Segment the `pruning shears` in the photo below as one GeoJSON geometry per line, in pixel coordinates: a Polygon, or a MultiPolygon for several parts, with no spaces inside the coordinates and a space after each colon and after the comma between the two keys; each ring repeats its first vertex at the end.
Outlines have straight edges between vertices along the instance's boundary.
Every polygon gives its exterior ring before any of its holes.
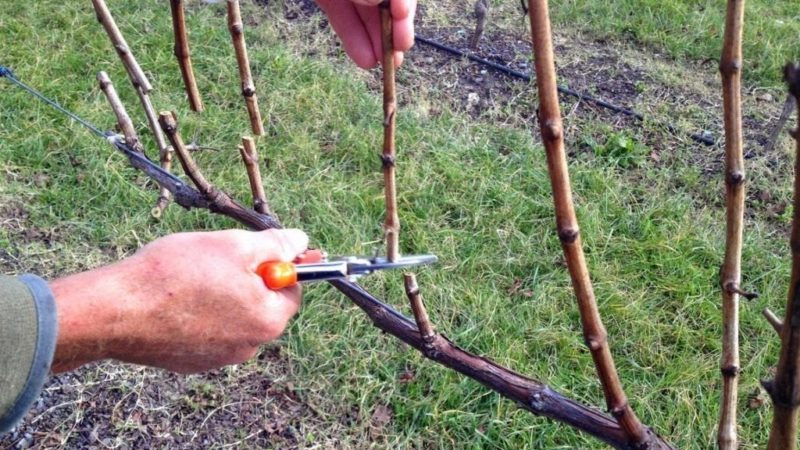
{"type": "Polygon", "coordinates": [[[306,251],[291,262],[285,262],[271,261],[260,264],[256,271],[269,289],[276,290],[292,286],[298,283],[344,278],[352,279],[378,271],[433,264],[439,259],[434,255],[423,255],[401,256],[397,261],[391,262],[382,257],[368,257],[346,256],[329,259],[324,251],[314,249],[306,251]]]}

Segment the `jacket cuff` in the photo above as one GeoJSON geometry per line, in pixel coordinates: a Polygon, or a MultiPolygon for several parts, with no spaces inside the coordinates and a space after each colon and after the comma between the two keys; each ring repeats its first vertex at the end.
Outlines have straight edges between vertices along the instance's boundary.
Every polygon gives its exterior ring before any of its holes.
{"type": "MultiPolygon", "coordinates": [[[[35,340],[32,357],[17,359],[30,361],[29,367],[11,367],[6,369],[23,375],[19,378],[25,380],[15,400],[11,401],[9,409],[0,408],[0,433],[6,432],[18,424],[39,396],[44,384],[48,377],[56,345],[58,321],[54,297],[46,281],[39,277],[31,274],[27,274],[15,279],[21,286],[11,286],[11,294],[17,288],[23,294],[22,298],[11,298],[10,304],[18,307],[12,309],[12,314],[22,315],[28,317],[10,317],[11,321],[16,320],[25,327],[36,325],[35,340]],[[29,306],[32,301],[33,307],[29,306]]],[[[30,342],[23,342],[26,334],[32,336],[31,330],[19,330],[21,335],[13,336],[15,326],[11,326],[11,336],[0,336],[0,340],[10,339],[12,346],[15,342],[17,351],[26,351],[19,348],[26,346],[31,349],[30,342]]],[[[12,348],[7,350],[16,351],[12,348]]]]}

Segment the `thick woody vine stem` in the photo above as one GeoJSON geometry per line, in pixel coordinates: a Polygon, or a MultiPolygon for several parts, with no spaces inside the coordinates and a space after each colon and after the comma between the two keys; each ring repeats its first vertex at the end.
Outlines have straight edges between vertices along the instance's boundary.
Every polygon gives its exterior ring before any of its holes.
{"type": "MultiPolygon", "coordinates": [[[[140,100],[150,129],[159,149],[161,165],[165,170],[169,171],[171,167],[171,148],[167,145],[158,123],[154,108],[148,94],[152,91],[152,86],[134,56],[117,25],[104,0],[92,0],[98,21],[102,24],[112,44],[126,69],[130,80],[140,100]]],[[[162,187],[155,207],[151,210],[151,214],[156,218],[160,217],[169,203],[171,195],[169,190],[162,187]]]]}
{"type": "Polygon", "coordinates": [[[242,137],[242,146],[239,147],[240,154],[244,163],[248,177],[253,199],[253,206],[256,211],[263,214],[271,214],[269,206],[267,202],[259,167],[258,160],[258,155],[253,137],[242,137]]]}
{"type": "Polygon", "coordinates": [[[722,321],[723,327],[721,369],[723,383],[722,390],[720,416],[717,439],[720,450],[733,450],[738,448],[737,425],[737,410],[739,363],[739,307],[743,221],[745,194],[745,178],[742,135],[741,85],[742,63],[742,35],[744,11],[744,0],[728,0],[723,47],[720,63],[720,71],[722,79],[725,140],[726,232],[726,247],[724,261],[720,271],[720,285],[722,293],[722,321]]]}
{"type": "Polygon", "coordinates": [[[385,0],[380,4],[381,32],[383,56],[382,62],[383,70],[383,87],[384,137],[381,158],[384,176],[384,187],[386,211],[384,226],[384,231],[387,248],[387,260],[396,261],[400,255],[399,248],[399,238],[400,226],[397,208],[395,167],[396,163],[395,137],[397,102],[396,102],[394,50],[392,20],[390,8],[390,0],[385,0]]]}
{"type": "Polygon", "coordinates": [[[205,178],[191,155],[178,130],[177,118],[173,112],[163,111],[159,114],[159,123],[163,131],[167,136],[171,143],[182,166],[185,173],[191,180],[202,194],[210,201],[214,200],[218,196],[226,195],[215,189],[205,178]]]}
{"type": "MultiPolygon", "coordinates": [[[[542,415],[569,425],[585,432],[618,449],[636,449],[629,443],[626,435],[614,419],[598,411],[566,398],[541,382],[521,375],[492,361],[461,349],[441,334],[434,334],[433,338],[425,339],[420,333],[416,324],[373,296],[356,283],[342,280],[335,280],[330,283],[347,296],[369,316],[375,326],[415,348],[428,358],[477,381],[516,403],[521,407],[537,415],[542,415]]],[[[671,447],[654,435],[652,449],[667,449],[671,447]]]]}
{"type": "Polygon", "coordinates": [[[190,107],[194,111],[199,112],[203,111],[203,106],[192,67],[191,54],[188,41],[188,35],[185,22],[185,13],[183,0],[170,0],[172,18],[175,44],[174,49],[174,53],[178,61],[182,76],[190,107]]]}
{"type": "Polygon", "coordinates": [[[239,0],[227,0],[228,22],[228,26],[232,39],[235,51],[241,83],[241,92],[244,98],[250,121],[251,129],[254,134],[260,136],[265,134],[257,99],[255,85],[252,77],[248,55],[244,37],[244,25],[241,16],[239,0]]]}
{"type": "Polygon", "coordinates": [[[201,193],[208,201],[210,210],[227,216],[258,229],[279,228],[280,224],[273,216],[259,213],[243,206],[215,187],[206,180],[185,145],[179,132],[176,118],[173,112],[161,112],[159,118],[160,125],[172,144],[185,173],[192,181],[201,193]]]}
{"type": "Polygon", "coordinates": [[[556,80],[549,13],[547,0],[529,0],[529,13],[537,84],[540,104],[538,114],[542,139],[546,150],[548,170],[553,192],[557,229],[579,308],[585,341],[591,353],[605,397],[608,409],[618,421],[625,432],[630,443],[635,446],[646,447],[654,437],[638,419],[629,404],[620,382],[609,346],[606,332],[599,313],[583,252],[573,203],[564,145],[563,131],[556,80]]]}
{"type": "Polygon", "coordinates": [[[795,103],[798,107],[798,128],[792,132],[796,142],[796,151],[794,193],[794,208],[790,244],[792,259],[792,268],[787,303],[781,333],[781,349],[774,380],[762,382],[772,400],[774,409],[773,418],[767,450],[792,450],[796,449],[798,412],[800,405],[800,66],[788,64],[785,69],[785,78],[789,86],[789,91],[795,99],[795,103]]]}

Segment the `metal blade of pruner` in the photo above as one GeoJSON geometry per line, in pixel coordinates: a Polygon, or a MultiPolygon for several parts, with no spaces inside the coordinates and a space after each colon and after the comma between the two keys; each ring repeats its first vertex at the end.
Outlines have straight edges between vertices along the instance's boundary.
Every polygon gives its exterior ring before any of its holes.
{"type": "Polygon", "coordinates": [[[318,281],[339,278],[353,278],[384,270],[391,270],[417,266],[435,264],[439,259],[434,255],[412,255],[403,256],[392,262],[382,257],[367,258],[350,256],[346,257],[340,257],[317,263],[296,264],[297,276],[297,281],[301,282],[318,281]]]}

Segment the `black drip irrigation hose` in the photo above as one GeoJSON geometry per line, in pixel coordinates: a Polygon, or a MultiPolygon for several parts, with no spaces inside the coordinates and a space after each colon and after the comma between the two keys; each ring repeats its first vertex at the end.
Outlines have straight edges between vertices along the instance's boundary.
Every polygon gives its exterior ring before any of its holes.
{"type": "MultiPolygon", "coordinates": [[[[533,79],[530,74],[524,73],[511,68],[463,51],[422,36],[416,34],[415,39],[416,41],[448,53],[458,56],[467,58],[470,60],[489,67],[507,75],[529,82],[533,79]]],[[[644,121],[645,117],[642,114],[630,109],[619,106],[598,98],[562,86],[558,86],[558,91],[563,94],[574,97],[601,107],[633,118],[639,121],[644,121]]],[[[714,146],[716,142],[713,138],[703,134],[694,133],[689,137],[696,142],[709,146],[714,146]]],[[[679,133],[678,129],[672,124],[665,124],[664,126],[670,133],[677,134],[679,133]]]]}

